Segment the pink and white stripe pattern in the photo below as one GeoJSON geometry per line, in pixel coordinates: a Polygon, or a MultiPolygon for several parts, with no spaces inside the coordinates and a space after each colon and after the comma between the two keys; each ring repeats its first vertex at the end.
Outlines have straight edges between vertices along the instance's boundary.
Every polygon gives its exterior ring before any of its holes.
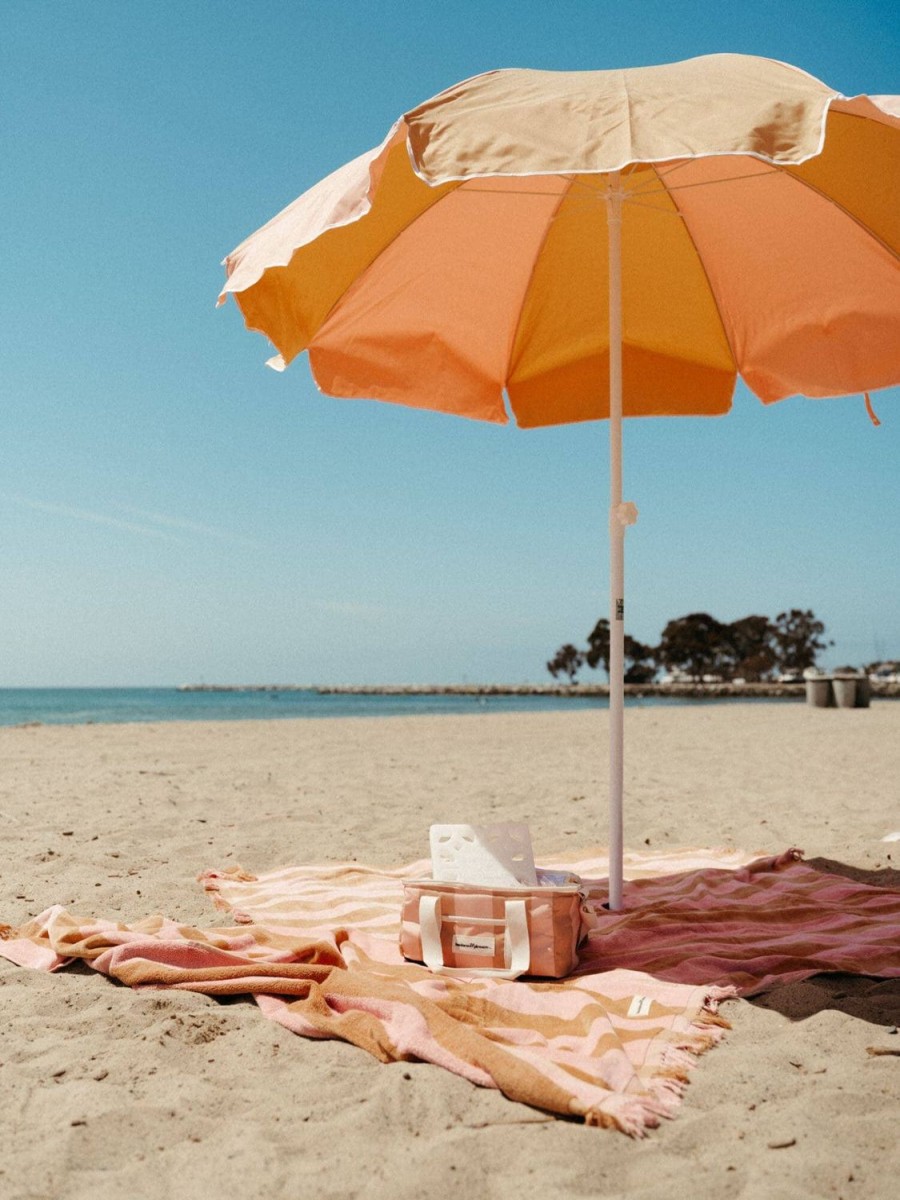
{"type": "Polygon", "coordinates": [[[217,995],[251,992],[266,1015],[305,1037],[344,1039],[385,1061],[426,1060],[528,1105],[639,1135],[673,1112],[697,1055],[717,1042],[727,1024],[715,1014],[719,1000],[826,969],[900,976],[900,893],[812,869],[798,861],[799,851],[753,861],[735,852],[687,851],[658,856],[628,856],[624,912],[604,911],[606,861],[600,854],[544,863],[592,877],[596,919],[575,976],[552,982],[439,976],[401,958],[398,946],[402,878],[427,876],[428,862],[386,872],[352,863],[282,869],[256,877],[237,868],[200,877],[217,904],[239,923],[231,928],[198,930],[155,916],[131,926],[77,917],[56,905],[18,930],[0,927],[0,954],[25,966],[53,969],[77,958],[133,987],[171,987],[217,995]]]}

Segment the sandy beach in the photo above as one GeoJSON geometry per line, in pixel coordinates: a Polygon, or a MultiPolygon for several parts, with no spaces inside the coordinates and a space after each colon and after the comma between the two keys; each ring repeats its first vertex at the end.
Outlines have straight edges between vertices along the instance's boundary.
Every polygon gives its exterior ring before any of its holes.
{"type": "MultiPolygon", "coordinates": [[[[304,1040],[263,1018],[249,997],[225,1003],[188,993],[134,992],[79,966],[52,976],[20,969],[0,959],[1,1079],[6,1130],[0,1192],[11,1200],[181,1196],[205,1198],[236,1190],[244,1197],[591,1197],[893,1197],[900,1168],[896,1123],[900,1091],[897,1054],[871,1055],[867,1047],[900,1050],[900,983],[825,975],[721,1008],[734,1029],[698,1065],[678,1114],[642,1141],[547,1116],[425,1063],[380,1064],[351,1045],[304,1040]]],[[[256,873],[285,864],[347,860],[393,867],[427,854],[428,826],[436,821],[528,820],[538,855],[605,844],[605,712],[16,728],[0,730],[0,813],[6,833],[0,918],[16,926],[54,902],[80,914],[131,920],[157,912],[200,927],[227,923],[194,879],[205,868],[239,864],[256,873]]],[[[627,713],[626,844],[630,849],[728,846],[768,855],[798,845],[809,859],[843,864],[867,882],[900,884],[900,844],[880,840],[900,826],[900,703],[876,700],[869,710],[815,710],[789,703],[634,709],[627,713]]]]}

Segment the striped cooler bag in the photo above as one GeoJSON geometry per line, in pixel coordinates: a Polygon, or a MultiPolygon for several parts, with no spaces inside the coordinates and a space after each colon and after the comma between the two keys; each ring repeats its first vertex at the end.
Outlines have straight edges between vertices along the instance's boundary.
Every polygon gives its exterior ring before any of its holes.
{"type": "Polygon", "coordinates": [[[405,881],[400,946],[405,958],[423,963],[436,973],[466,972],[512,979],[520,975],[560,978],[570,974],[578,962],[578,947],[587,930],[584,898],[579,882],[556,882],[550,872],[539,872],[539,885],[499,887],[457,882],[443,882],[429,879],[405,881]]]}

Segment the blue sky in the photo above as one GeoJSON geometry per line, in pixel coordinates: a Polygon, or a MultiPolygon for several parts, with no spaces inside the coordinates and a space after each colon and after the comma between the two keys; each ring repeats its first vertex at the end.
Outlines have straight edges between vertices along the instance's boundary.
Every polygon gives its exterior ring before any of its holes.
{"type": "MultiPolygon", "coordinates": [[[[546,679],[544,663],[561,642],[582,640],[607,604],[607,437],[604,423],[526,432],[385,405],[320,397],[301,359],[283,376],[263,368],[268,344],[245,330],[235,306],[215,310],[223,255],[304,189],[381,138],[399,113],[464,77],[498,66],[592,69],[664,62],[716,51],[755,53],[794,62],[845,94],[899,92],[897,18],[880,3],[504,3],[247,3],[158,0],[154,3],[7,3],[0,52],[0,175],[4,284],[0,296],[0,686],[161,685],[185,682],[375,682],[546,679]]],[[[797,398],[765,409],[741,387],[729,417],[626,423],[625,493],[642,511],[627,540],[628,631],[654,642],[668,618],[703,608],[724,620],[796,606],[813,608],[836,642],[831,663],[900,655],[900,388],[874,397],[882,427],[871,426],[861,398],[814,402],[797,398]]]]}

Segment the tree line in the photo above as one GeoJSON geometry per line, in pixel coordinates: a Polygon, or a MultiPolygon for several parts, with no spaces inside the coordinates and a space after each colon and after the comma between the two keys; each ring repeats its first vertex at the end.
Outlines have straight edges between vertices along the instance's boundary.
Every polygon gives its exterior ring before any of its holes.
{"type": "MultiPolygon", "coordinates": [[[[783,674],[798,674],[815,664],[819,654],[834,643],[825,639],[825,625],[809,610],[792,609],[778,614],[774,620],[761,615],[750,615],[730,623],[722,623],[708,613],[693,613],[670,620],[664,628],[658,646],[647,645],[625,633],[625,682],[644,683],[653,681],[661,670],[701,679],[708,676],[725,681],[740,678],[749,681],[762,681],[783,674]]],[[[565,676],[573,684],[583,666],[595,669],[601,665],[609,675],[610,640],[609,621],[602,617],[591,630],[584,648],[566,642],[545,665],[553,677],[565,676]]]]}

